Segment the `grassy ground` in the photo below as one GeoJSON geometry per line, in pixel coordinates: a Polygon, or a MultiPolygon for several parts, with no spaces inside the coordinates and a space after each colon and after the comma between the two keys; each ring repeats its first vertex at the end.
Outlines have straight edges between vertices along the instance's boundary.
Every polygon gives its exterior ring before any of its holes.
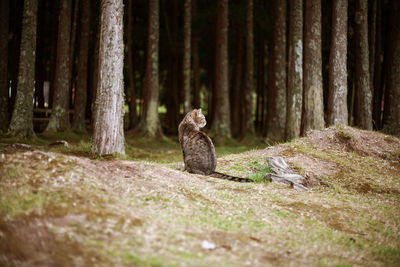
{"type": "MultiPolygon", "coordinates": [[[[133,136],[128,134],[126,137],[126,155],[115,155],[129,160],[150,162],[163,163],[171,163],[183,161],[180,146],[176,137],[165,137],[157,139],[133,136]]],[[[34,139],[29,141],[12,138],[0,137],[0,144],[27,143],[42,150],[86,157],[94,157],[91,154],[91,136],[86,133],[65,132],[63,133],[52,133],[40,134],[34,139]],[[68,142],[69,147],[59,146],[48,146],[58,140],[64,140],[68,142]]],[[[266,147],[265,143],[255,137],[254,139],[243,142],[239,142],[234,140],[230,140],[221,145],[216,145],[216,152],[219,157],[231,154],[236,154],[251,150],[260,149],[266,147]]]]}
{"type": "Polygon", "coordinates": [[[282,156],[299,173],[314,181],[314,186],[310,192],[297,191],[282,185],[265,182],[250,184],[241,184],[183,172],[178,169],[182,160],[178,144],[172,140],[127,139],[127,157],[93,158],[90,154],[90,137],[71,134],[51,136],[42,136],[29,147],[9,145],[17,140],[1,139],[0,145],[0,266],[38,265],[82,266],[95,265],[162,266],[333,266],[398,266],[400,261],[400,140],[396,138],[346,127],[338,127],[312,133],[308,137],[278,146],[267,148],[262,143],[247,145],[238,143],[217,147],[218,171],[259,180],[270,171],[266,159],[270,156],[282,156]],[[59,138],[69,141],[69,148],[48,145],[59,138]]]}

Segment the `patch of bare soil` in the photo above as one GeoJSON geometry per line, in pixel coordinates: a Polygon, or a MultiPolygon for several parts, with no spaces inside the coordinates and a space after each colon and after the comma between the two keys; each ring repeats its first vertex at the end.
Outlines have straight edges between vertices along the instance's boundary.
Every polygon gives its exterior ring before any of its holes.
{"type": "Polygon", "coordinates": [[[85,266],[96,265],[163,266],[236,265],[240,266],[297,265],[306,266],[330,264],[391,266],[400,260],[399,192],[400,188],[400,140],[380,133],[363,131],[347,127],[336,127],[310,133],[305,137],[286,144],[226,157],[219,160],[224,172],[235,164],[237,170],[252,171],[251,162],[267,162],[268,157],[282,156],[296,172],[306,177],[305,186],[315,189],[308,192],[293,190],[288,187],[269,183],[243,184],[188,173],[156,164],[149,164],[116,159],[102,161],[30,149],[4,146],[0,150],[0,266],[85,266]]]}
{"type": "Polygon", "coordinates": [[[332,127],[319,131],[313,131],[307,134],[307,140],[315,147],[323,151],[340,152],[344,151],[349,152],[356,153],[361,156],[373,156],[385,159],[387,158],[400,160],[400,143],[399,139],[392,136],[385,135],[378,132],[362,130],[346,126],[339,127],[332,127]]]}

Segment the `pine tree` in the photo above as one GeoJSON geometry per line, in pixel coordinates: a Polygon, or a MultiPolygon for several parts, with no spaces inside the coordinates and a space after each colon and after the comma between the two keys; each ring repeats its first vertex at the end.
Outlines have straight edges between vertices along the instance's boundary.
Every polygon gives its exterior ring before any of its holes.
{"type": "Polygon", "coordinates": [[[389,54],[389,68],[387,80],[387,84],[388,96],[385,100],[385,107],[384,128],[386,132],[393,134],[400,137],[400,66],[400,21],[399,17],[400,11],[400,1],[392,1],[390,4],[390,20],[389,22],[390,26],[389,51],[386,52],[389,54]]]}
{"type": "Polygon", "coordinates": [[[169,5],[165,5],[163,8],[169,11],[170,15],[165,11],[165,23],[168,30],[167,32],[168,38],[168,54],[167,61],[168,67],[167,82],[166,106],[167,110],[166,119],[166,133],[176,135],[178,132],[178,126],[180,117],[181,89],[183,84],[179,82],[180,80],[181,69],[179,67],[181,62],[180,55],[181,49],[179,49],[180,45],[178,37],[179,25],[179,0],[174,0],[169,5]]]}
{"type": "Polygon", "coordinates": [[[273,141],[281,141],[285,139],[286,114],[286,80],[287,76],[286,69],[286,21],[286,16],[287,0],[273,0],[273,30],[272,43],[270,75],[268,93],[267,134],[267,138],[273,141]]]}
{"type": "MultiPolygon", "coordinates": [[[[244,115],[242,120],[243,124],[242,128],[244,131],[244,135],[248,134],[253,135],[255,131],[252,113],[253,111],[253,99],[254,77],[254,37],[253,30],[254,32],[253,21],[253,0],[246,0],[246,49],[245,51],[246,55],[245,84],[244,89],[243,100],[244,115]]],[[[239,108],[238,106],[234,108],[239,108]]]]}
{"type": "Polygon", "coordinates": [[[100,37],[99,56],[99,76],[97,89],[94,122],[92,150],[94,154],[101,155],[115,153],[125,154],[123,119],[124,110],[123,81],[123,66],[124,54],[123,31],[123,0],[101,0],[101,7],[100,37]]]}
{"type": "Polygon", "coordinates": [[[183,84],[182,86],[184,94],[184,113],[190,112],[192,108],[191,95],[191,88],[190,84],[191,70],[191,9],[192,3],[191,5],[191,0],[184,0],[184,4],[183,31],[183,51],[182,78],[183,84]]]}
{"type": "Polygon", "coordinates": [[[346,125],[348,124],[347,91],[347,7],[348,5],[347,0],[334,0],[333,3],[332,30],[332,34],[330,50],[329,75],[329,86],[328,101],[327,114],[328,124],[331,125],[341,124],[346,125]]]}
{"type": "Polygon", "coordinates": [[[322,64],[321,41],[321,0],[305,0],[305,21],[304,44],[303,79],[304,101],[303,99],[304,113],[304,124],[302,128],[302,133],[305,133],[310,130],[315,129],[321,129],[325,127],[324,116],[322,77],[322,64]]]}
{"type": "Polygon", "coordinates": [[[144,94],[143,112],[140,123],[139,128],[143,135],[152,136],[161,135],[162,133],[159,121],[158,110],[159,82],[158,73],[159,43],[159,0],[149,0],[148,37],[147,45],[146,68],[144,94]]]}
{"type": "Polygon", "coordinates": [[[383,58],[382,43],[382,0],[374,0],[374,7],[376,15],[375,37],[374,48],[374,64],[373,77],[371,77],[373,89],[373,111],[372,109],[373,123],[376,129],[382,129],[382,100],[383,96],[382,81],[382,70],[383,64],[381,58],[383,58]]]}
{"type": "Polygon", "coordinates": [[[79,131],[86,131],[85,116],[86,112],[87,92],[87,87],[88,81],[87,77],[88,67],[89,40],[90,22],[90,1],[82,1],[82,9],[80,37],[79,50],[79,56],[78,73],[75,99],[73,120],[72,125],[72,129],[79,131]]]}
{"type": "Polygon", "coordinates": [[[231,130],[234,137],[244,136],[244,130],[242,129],[243,125],[242,124],[243,114],[241,106],[242,98],[241,99],[242,90],[241,90],[243,82],[243,74],[244,66],[243,62],[244,58],[243,53],[244,55],[244,41],[242,35],[243,35],[239,26],[236,35],[236,39],[235,59],[233,71],[233,76],[230,96],[231,116],[231,130]]]}
{"type": "Polygon", "coordinates": [[[71,24],[71,19],[72,1],[68,0],[60,0],[60,9],[58,33],[57,44],[57,56],[55,68],[55,74],[53,103],[51,116],[47,126],[46,131],[64,131],[70,128],[69,115],[69,99],[71,78],[70,75],[70,46],[71,24]]]}
{"type": "Polygon", "coordinates": [[[0,132],[6,132],[7,130],[9,121],[8,116],[8,82],[7,78],[8,60],[8,50],[9,20],[9,0],[5,1],[0,1],[0,132]]]}
{"type": "Polygon", "coordinates": [[[290,0],[289,29],[289,44],[288,67],[288,81],[287,110],[286,133],[286,139],[290,140],[299,136],[300,132],[302,107],[303,81],[303,0],[290,0]]]}
{"type": "Polygon", "coordinates": [[[368,3],[364,0],[356,0],[355,29],[355,75],[356,109],[354,121],[356,125],[364,129],[372,130],[372,95],[370,83],[369,57],[368,36],[368,3]]]}
{"type": "Polygon", "coordinates": [[[134,56],[134,51],[133,28],[133,20],[134,20],[132,7],[133,3],[133,0],[128,0],[128,7],[127,5],[128,13],[128,34],[127,32],[128,38],[128,57],[127,62],[128,60],[129,76],[129,95],[130,99],[129,106],[129,129],[133,129],[136,125],[137,121],[136,90],[135,83],[135,79],[134,56]]]}
{"type": "Polygon", "coordinates": [[[35,77],[35,62],[36,40],[37,17],[38,5],[38,0],[25,0],[24,2],[21,41],[20,51],[21,50],[18,74],[18,83],[17,94],[13,112],[9,128],[9,134],[12,136],[16,136],[24,138],[30,138],[36,135],[33,130],[33,93],[35,77]]]}
{"type": "MultiPolygon", "coordinates": [[[[196,109],[201,107],[200,98],[200,68],[198,43],[199,41],[199,35],[198,30],[197,28],[193,28],[192,39],[192,58],[193,58],[192,62],[193,84],[193,105],[196,109]]],[[[197,2],[196,0],[192,0],[192,19],[195,19],[197,15],[197,2]]]]}
{"type": "Polygon", "coordinates": [[[213,111],[214,115],[212,125],[212,132],[218,138],[231,138],[229,91],[228,82],[229,77],[228,76],[229,65],[228,60],[228,28],[229,24],[228,19],[228,0],[217,0],[216,38],[215,72],[215,93],[213,96],[215,100],[215,110],[213,111]]]}

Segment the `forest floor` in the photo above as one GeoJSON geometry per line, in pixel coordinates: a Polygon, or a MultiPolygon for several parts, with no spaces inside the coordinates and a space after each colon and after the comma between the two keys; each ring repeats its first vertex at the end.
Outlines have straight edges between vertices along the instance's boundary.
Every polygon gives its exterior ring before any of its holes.
{"type": "Polygon", "coordinates": [[[216,148],[219,156],[217,171],[244,177],[255,177],[268,171],[267,157],[282,156],[295,171],[306,177],[305,185],[312,189],[300,192],[287,186],[267,182],[239,183],[183,172],[179,147],[175,141],[162,140],[149,142],[127,138],[127,157],[90,157],[90,141],[70,138],[68,147],[48,145],[54,137],[47,136],[28,145],[16,144],[10,139],[0,139],[0,266],[113,266],[118,265],[141,266],[342,266],[362,265],[367,266],[400,266],[400,139],[375,132],[370,132],[342,126],[311,132],[305,137],[283,144],[244,152],[246,145],[235,144],[216,148]]]}

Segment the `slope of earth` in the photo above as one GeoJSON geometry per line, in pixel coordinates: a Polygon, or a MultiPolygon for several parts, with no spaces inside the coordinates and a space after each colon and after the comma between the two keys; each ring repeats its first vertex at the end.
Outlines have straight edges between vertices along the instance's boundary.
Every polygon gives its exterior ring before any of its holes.
{"type": "Polygon", "coordinates": [[[363,131],[348,127],[336,127],[309,133],[306,137],[281,145],[219,158],[218,171],[240,176],[250,177],[265,168],[269,156],[282,156],[299,173],[307,178],[306,186],[313,188],[308,192],[294,190],[286,186],[269,183],[242,184],[183,172],[178,169],[178,163],[164,165],[129,161],[117,159],[99,160],[25,148],[11,149],[5,145],[0,148],[0,266],[81,266],[104,265],[155,266],[298,266],[354,265],[399,266],[400,255],[400,139],[374,132],[363,131]]]}

